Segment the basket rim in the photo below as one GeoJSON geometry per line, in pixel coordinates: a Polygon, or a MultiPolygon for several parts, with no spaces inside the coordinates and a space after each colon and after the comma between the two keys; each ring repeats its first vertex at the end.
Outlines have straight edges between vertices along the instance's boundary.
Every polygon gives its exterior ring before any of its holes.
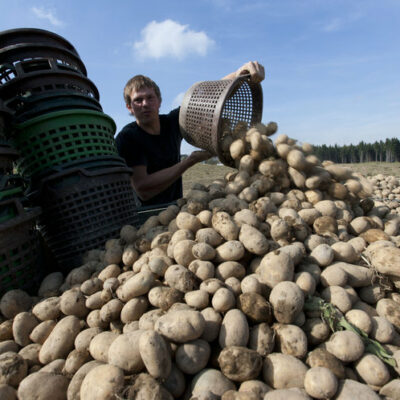
{"type": "Polygon", "coordinates": [[[62,110],[44,114],[40,115],[16,125],[16,130],[22,130],[32,126],[38,123],[42,123],[57,119],[61,117],[72,117],[76,116],[79,117],[84,116],[99,117],[104,119],[111,123],[114,131],[116,130],[116,124],[114,120],[107,114],[101,111],[92,110],[88,109],[76,109],[72,108],[70,109],[62,110]]]}

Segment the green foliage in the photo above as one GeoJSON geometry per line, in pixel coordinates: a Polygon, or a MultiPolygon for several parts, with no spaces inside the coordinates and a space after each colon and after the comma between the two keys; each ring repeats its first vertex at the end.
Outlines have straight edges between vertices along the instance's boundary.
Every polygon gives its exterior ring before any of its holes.
{"type": "Polygon", "coordinates": [[[379,162],[400,162],[400,140],[396,138],[392,138],[370,144],[362,141],[357,145],[349,144],[351,145],[337,146],[339,145],[329,146],[325,145],[319,146],[314,146],[314,154],[322,160],[330,160],[336,163],[348,163],[379,162]]]}
{"type": "Polygon", "coordinates": [[[360,336],[365,346],[365,351],[375,355],[384,362],[393,367],[396,367],[396,362],[392,356],[388,354],[381,344],[375,340],[369,338],[367,334],[346,320],[345,318],[335,306],[318,297],[309,296],[305,301],[304,310],[307,311],[317,311],[321,312],[321,317],[328,325],[333,332],[344,330],[352,331],[360,336]]]}

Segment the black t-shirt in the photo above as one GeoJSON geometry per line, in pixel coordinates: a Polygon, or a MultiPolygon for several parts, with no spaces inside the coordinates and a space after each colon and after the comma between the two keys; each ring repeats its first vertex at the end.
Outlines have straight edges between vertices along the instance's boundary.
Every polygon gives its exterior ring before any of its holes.
{"type": "MultiPolygon", "coordinates": [[[[173,110],[168,114],[160,115],[160,135],[151,135],[138,126],[135,121],[125,126],[118,134],[116,138],[116,143],[119,155],[124,158],[128,166],[131,167],[142,165],[146,165],[148,174],[173,166],[180,161],[180,147],[182,139],[179,126],[179,108],[173,110]]],[[[141,201],[143,205],[152,205],[171,202],[182,197],[182,179],[181,177],[161,193],[146,201],[141,201]]]]}

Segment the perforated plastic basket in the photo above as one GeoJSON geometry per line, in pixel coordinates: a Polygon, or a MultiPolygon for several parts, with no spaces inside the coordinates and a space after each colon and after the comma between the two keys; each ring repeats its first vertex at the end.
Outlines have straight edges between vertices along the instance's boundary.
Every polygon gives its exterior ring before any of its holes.
{"type": "Polygon", "coordinates": [[[44,179],[41,187],[35,198],[35,202],[41,205],[43,211],[39,221],[40,230],[48,246],[54,254],[55,258],[59,260],[59,253],[65,254],[68,249],[74,253],[78,248],[83,247],[85,251],[97,240],[112,236],[117,228],[119,229],[125,224],[132,224],[136,215],[136,207],[133,192],[130,181],[131,169],[124,167],[115,167],[92,171],[77,168],[61,172],[44,179]]]}
{"type": "Polygon", "coordinates": [[[15,29],[5,30],[0,32],[0,48],[6,47],[21,43],[39,44],[45,44],[62,48],[66,49],[72,52],[78,56],[78,53],[73,45],[67,40],[65,38],[50,31],[34,28],[19,28],[15,29]]]}
{"type": "Polygon", "coordinates": [[[36,219],[40,213],[40,208],[24,210],[20,203],[15,203],[17,208],[17,215],[4,221],[0,225],[0,297],[7,291],[13,289],[23,289],[33,294],[37,287],[42,277],[41,252],[39,234],[35,227],[36,219]]]}
{"type": "Polygon", "coordinates": [[[33,73],[40,71],[44,72],[54,70],[65,70],[86,76],[87,72],[84,64],[80,58],[74,53],[66,49],[44,44],[32,44],[23,43],[13,45],[0,49],[0,86],[12,80],[18,80],[33,73]]]}
{"type": "Polygon", "coordinates": [[[103,113],[91,110],[65,110],[40,116],[17,125],[14,138],[15,145],[21,154],[17,164],[18,171],[23,175],[30,177],[40,173],[52,167],[80,159],[102,156],[118,156],[114,139],[114,135],[116,127],[114,122],[110,117],[103,113]]]}
{"type": "Polygon", "coordinates": [[[86,109],[98,111],[102,112],[102,108],[99,102],[94,98],[78,93],[73,93],[63,90],[58,91],[57,90],[50,92],[37,95],[33,95],[26,97],[20,96],[18,100],[16,98],[16,104],[18,104],[15,111],[14,119],[16,123],[22,123],[28,120],[44,114],[71,109],[86,109]]]}
{"type": "Polygon", "coordinates": [[[182,135],[186,141],[195,146],[206,150],[219,157],[220,161],[226,165],[233,166],[233,160],[224,156],[221,147],[221,142],[223,135],[234,130],[238,123],[244,124],[248,127],[262,121],[262,89],[260,84],[251,82],[249,76],[245,75],[232,80],[204,81],[196,83],[186,92],[181,105],[179,120],[182,135]]]}
{"type": "Polygon", "coordinates": [[[5,141],[0,140],[0,179],[3,174],[8,174],[12,173],[13,167],[13,162],[18,158],[19,154],[10,144],[5,141]]]}
{"type": "Polygon", "coordinates": [[[97,88],[93,82],[83,75],[77,74],[69,71],[59,70],[44,71],[34,72],[29,75],[24,76],[17,80],[11,80],[0,86],[0,97],[3,101],[3,109],[13,114],[22,110],[26,102],[37,96],[54,96],[54,93],[58,94],[59,92],[82,95],[91,99],[99,100],[99,93],[97,88]]]}

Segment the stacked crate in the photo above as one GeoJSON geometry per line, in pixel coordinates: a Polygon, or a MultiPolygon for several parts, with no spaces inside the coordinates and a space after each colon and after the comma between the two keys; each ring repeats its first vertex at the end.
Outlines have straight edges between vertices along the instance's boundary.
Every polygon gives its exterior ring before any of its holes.
{"type": "Polygon", "coordinates": [[[17,29],[0,32],[0,97],[13,119],[13,128],[10,139],[20,154],[16,162],[16,168],[23,178],[29,180],[28,196],[34,205],[40,206],[42,210],[38,223],[43,238],[58,264],[58,268],[66,272],[82,263],[82,256],[87,250],[103,246],[107,239],[116,235],[123,224],[131,223],[136,216],[135,201],[130,182],[131,171],[117,153],[114,138],[116,127],[114,121],[102,111],[96,86],[88,79],[85,66],[76,50],[67,40],[51,32],[37,29],[17,29]]]}
{"type": "Polygon", "coordinates": [[[42,262],[42,256],[39,233],[36,227],[37,218],[40,214],[40,207],[29,207],[24,192],[26,188],[25,180],[14,171],[14,162],[18,157],[18,152],[7,139],[10,128],[11,115],[7,113],[0,100],[0,298],[7,290],[20,288],[33,294],[43,275],[42,262]]]}

